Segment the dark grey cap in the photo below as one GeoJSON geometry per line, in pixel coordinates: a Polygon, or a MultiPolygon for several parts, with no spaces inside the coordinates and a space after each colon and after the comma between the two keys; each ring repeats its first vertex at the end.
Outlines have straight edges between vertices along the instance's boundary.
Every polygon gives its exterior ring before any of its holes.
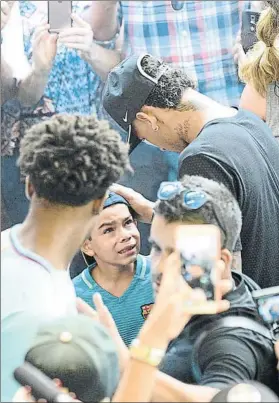
{"type": "Polygon", "coordinates": [[[132,130],[132,123],[136,117],[136,115],[141,109],[149,95],[156,86],[166,67],[162,68],[156,78],[150,76],[145,72],[143,70],[141,66],[142,59],[147,56],[152,57],[150,54],[144,54],[140,55],[133,55],[127,58],[114,68],[109,74],[104,88],[103,97],[103,107],[116,123],[123,129],[128,132],[128,137],[127,141],[130,145],[130,154],[141,141],[132,130]]]}

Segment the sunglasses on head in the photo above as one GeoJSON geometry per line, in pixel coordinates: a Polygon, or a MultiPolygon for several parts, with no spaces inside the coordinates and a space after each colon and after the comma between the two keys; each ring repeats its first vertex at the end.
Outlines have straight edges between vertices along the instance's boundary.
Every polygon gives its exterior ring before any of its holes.
{"type": "MultiPolygon", "coordinates": [[[[170,201],[174,199],[178,196],[180,196],[182,203],[183,207],[187,210],[193,211],[198,210],[203,207],[206,203],[211,201],[207,194],[201,190],[193,190],[187,189],[179,182],[162,182],[160,186],[159,190],[157,194],[157,198],[161,201],[166,201],[166,202],[170,201]]],[[[213,214],[216,221],[225,238],[226,233],[223,228],[212,204],[211,205],[213,214]]]]}
{"type": "Polygon", "coordinates": [[[184,207],[188,210],[197,210],[201,208],[208,200],[207,195],[203,191],[199,190],[189,190],[184,188],[180,182],[162,182],[159,189],[157,196],[159,200],[164,201],[168,201],[173,200],[176,196],[181,195],[182,203],[184,207]]]}

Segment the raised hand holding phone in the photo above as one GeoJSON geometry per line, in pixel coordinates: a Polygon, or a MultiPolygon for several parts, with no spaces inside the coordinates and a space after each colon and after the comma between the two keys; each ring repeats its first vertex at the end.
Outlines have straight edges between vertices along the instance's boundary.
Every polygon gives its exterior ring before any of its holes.
{"type": "Polygon", "coordinates": [[[80,56],[86,60],[90,60],[93,48],[92,43],[93,45],[93,32],[91,26],[80,17],[76,14],[72,14],[73,26],[70,28],[65,29],[60,32],[59,37],[58,43],[62,44],[68,48],[77,50],[80,56]]]}
{"type": "Polygon", "coordinates": [[[36,28],[33,39],[33,45],[32,43],[33,51],[33,65],[34,69],[40,73],[45,71],[48,73],[52,67],[53,62],[56,55],[57,49],[57,35],[48,33],[50,28],[49,24],[42,24],[36,28]]]}
{"type": "MultiPolygon", "coordinates": [[[[228,310],[230,305],[228,301],[220,299],[213,301],[208,301],[205,293],[201,288],[193,289],[189,285],[184,279],[181,273],[182,262],[180,252],[176,251],[168,255],[163,255],[159,264],[159,272],[163,273],[161,282],[158,289],[155,304],[139,335],[141,342],[151,347],[166,349],[170,341],[178,337],[181,332],[193,315],[200,314],[211,314],[218,313],[228,310]]],[[[219,287],[221,293],[229,284],[220,282],[219,287]]],[[[216,268],[216,272],[221,273],[223,266],[219,264],[216,268]]]]}

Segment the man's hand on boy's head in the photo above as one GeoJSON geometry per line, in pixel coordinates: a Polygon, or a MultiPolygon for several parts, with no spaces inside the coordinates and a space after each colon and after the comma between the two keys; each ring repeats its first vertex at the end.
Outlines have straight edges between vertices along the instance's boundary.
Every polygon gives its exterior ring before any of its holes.
{"type": "Polygon", "coordinates": [[[150,224],[153,217],[153,213],[154,203],[150,201],[140,194],[132,189],[118,184],[113,184],[110,189],[111,191],[118,194],[127,200],[131,207],[137,215],[136,217],[138,221],[150,224]]]}

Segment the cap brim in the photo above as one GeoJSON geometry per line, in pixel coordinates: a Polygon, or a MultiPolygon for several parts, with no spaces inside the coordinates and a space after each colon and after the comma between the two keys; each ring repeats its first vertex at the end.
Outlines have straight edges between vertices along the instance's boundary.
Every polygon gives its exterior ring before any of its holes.
{"type": "Polygon", "coordinates": [[[127,142],[128,142],[130,147],[129,149],[129,153],[130,155],[139,144],[140,144],[142,140],[137,137],[134,130],[131,125],[130,125],[128,129],[128,137],[127,142]]]}

